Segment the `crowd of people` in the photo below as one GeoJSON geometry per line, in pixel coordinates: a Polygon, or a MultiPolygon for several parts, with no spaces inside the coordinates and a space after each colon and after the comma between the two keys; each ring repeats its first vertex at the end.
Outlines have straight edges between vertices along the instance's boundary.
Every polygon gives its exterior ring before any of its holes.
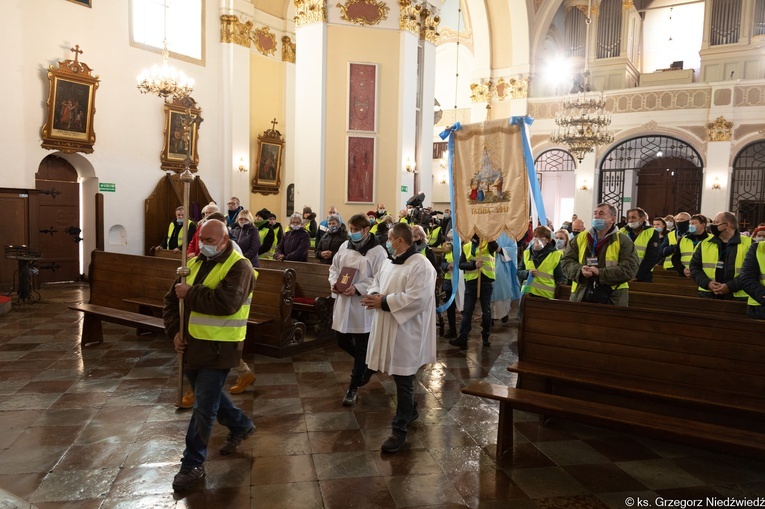
{"type": "Polygon", "coordinates": [[[520,297],[553,299],[559,285],[571,284],[571,301],[628,306],[630,281],[652,282],[654,267],[661,266],[697,283],[699,298],[747,300],[747,314],[754,319],[765,319],[765,224],[746,235],[740,232],[735,214],[720,211],[712,220],[700,214],[683,213],[651,220],[642,208],[632,208],[619,222],[616,207],[604,202],[595,207],[589,228],[577,215],[558,229],[531,223],[523,239],[500,238],[490,242],[475,235],[454,250],[450,210],[439,212],[411,203],[394,218],[382,204],[364,214],[355,214],[345,221],[335,207],[330,207],[325,219],[319,222],[309,206],[290,216],[285,232],[273,213],[263,208],[253,215],[233,196],[224,215],[213,202],[205,206],[198,226],[186,219],[180,206],[161,249],[179,250],[183,244],[181,225],[188,221],[190,275],[184,284],[179,279],[165,297],[164,323],[177,351],[186,354],[185,372],[192,388],[180,406],[193,407],[181,468],[173,483],[174,490],[184,490],[205,475],[204,466],[210,434],[216,418],[230,429],[220,454],[230,454],[255,431],[255,425],[230,401],[222,389],[229,369],[236,368],[238,377],[230,393],[243,392],[256,378],[240,357],[258,265],[261,259],[307,262],[310,255],[329,267],[328,291],[335,300],[332,321],[338,345],[354,359],[349,384],[340,404],[353,407],[361,389],[378,372],[390,375],[395,380],[397,399],[390,435],[380,449],[393,454],[406,444],[408,425],[419,416],[413,395],[415,374],[423,365],[436,362],[436,305],[444,302],[448,325],[443,338],[456,348],[467,349],[475,307],[480,303],[482,345],[488,348],[494,319],[508,320],[512,302],[520,297]],[[179,299],[185,302],[187,331],[180,331],[179,299]],[[456,321],[458,308],[462,310],[459,328],[456,321]]]}

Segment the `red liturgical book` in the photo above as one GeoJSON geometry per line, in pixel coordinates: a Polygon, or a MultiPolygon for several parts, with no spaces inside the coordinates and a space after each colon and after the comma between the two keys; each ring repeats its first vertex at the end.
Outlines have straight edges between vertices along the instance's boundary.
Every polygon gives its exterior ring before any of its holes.
{"type": "Polygon", "coordinates": [[[350,267],[343,267],[340,273],[337,281],[335,287],[338,292],[343,293],[351,286],[356,273],[357,269],[350,267]]]}

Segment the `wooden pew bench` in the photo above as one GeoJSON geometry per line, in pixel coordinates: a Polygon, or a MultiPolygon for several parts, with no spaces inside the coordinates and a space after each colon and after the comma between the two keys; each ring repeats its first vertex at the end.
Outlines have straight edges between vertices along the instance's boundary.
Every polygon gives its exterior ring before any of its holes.
{"type": "Polygon", "coordinates": [[[293,306],[293,311],[300,313],[309,313],[316,316],[317,322],[315,331],[317,339],[328,340],[336,337],[332,328],[332,316],[334,300],[331,296],[329,281],[329,265],[301,262],[266,260],[261,260],[261,267],[279,269],[290,268],[294,270],[297,276],[293,306]]]}
{"type": "Polygon", "coordinates": [[[498,456],[506,455],[512,448],[512,408],[594,424],[727,452],[765,458],[765,344],[762,340],[764,327],[762,323],[743,316],[705,319],[703,315],[662,310],[611,306],[544,299],[524,298],[518,340],[519,360],[507,368],[519,374],[517,389],[476,382],[463,389],[464,393],[500,401],[500,418],[498,434],[498,456]]]}
{"type": "MultiPolygon", "coordinates": [[[[164,296],[175,280],[179,261],[167,258],[110,253],[96,250],[92,254],[88,275],[90,284],[90,303],[69,306],[70,309],[84,313],[83,330],[81,345],[85,345],[103,342],[101,321],[108,321],[150,332],[164,333],[164,326],[160,317],[164,296]]],[[[287,356],[319,346],[305,341],[305,324],[292,319],[292,305],[295,288],[295,274],[292,269],[283,268],[279,270],[271,269],[258,269],[259,275],[253,295],[244,347],[245,353],[257,352],[273,356],[287,356]]]]}

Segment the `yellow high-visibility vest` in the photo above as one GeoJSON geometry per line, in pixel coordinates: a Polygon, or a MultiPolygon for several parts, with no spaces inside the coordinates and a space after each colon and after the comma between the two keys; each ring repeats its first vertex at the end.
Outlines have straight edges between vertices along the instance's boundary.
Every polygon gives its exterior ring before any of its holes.
{"type": "MultiPolygon", "coordinates": [[[[235,313],[226,316],[212,315],[192,311],[189,320],[188,331],[194,337],[201,340],[239,342],[245,339],[247,324],[252,296],[251,292],[245,302],[235,313]]],[[[248,260],[236,251],[233,250],[225,262],[217,264],[206,277],[202,284],[208,288],[213,289],[223,280],[232,266],[240,260],[248,260]]],[[[187,279],[188,285],[193,285],[202,265],[201,257],[194,257],[189,262],[190,273],[187,279]]]]}
{"type": "MultiPolygon", "coordinates": [[[[655,230],[652,228],[644,228],[633,241],[640,263],[642,263],[646,253],[647,247],[650,241],[654,234],[655,230]]],[[[621,228],[619,232],[629,236],[626,228],[621,228]]],[[[651,271],[653,271],[653,267],[651,267],[651,271]]]]}
{"type": "MultiPolygon", "coordinates": [[[[175,227],[176,222],[171,222],[168,228],[167,240],[168,250],[169,248],[169,243],[175,227]]],[[[179,249],[182,245],[183,241],[183,233],[184,229],[180,227],[178,234],[177,242],[179,249]]],[[[186,229],[189,229],[194,222],[188,219],[186,221],[187,225],[186,229]]]]}
{"type": "MultiPolygon", "coordinates": [[[[467,242],[463,247],[463,251],[467,262],[474,260],[483,262],[480,272],[494,280],[495,278],[495,257],[489,253],[487,244],[478,247],[474,256],[472,253],[472,242],[467,242]]],[[[478,278],[479,269],[469,271],[465,271],[465,282],[470,281],[478,278]]]]}
{"type": "Polygon", "coordinates": [[[537,269],[537,275],[533,277],[530,284],[526,281],[531,294],[550,299],[554,298],[555,287],[554,270],[559,264],[563,253],[559,249],[549,253],[538,267],[534,264],[529,248],[523,253],[525,266],[527,270],[537,269]]]}
{"type": "MultiPolygon", "coordinates": [[[[761,285],[765,286],[765,241],[759,243],[756,249],[756,257],[758,262],[759,268],[759,281],[761,285]]],[[[748,298],[748,305],[755,306],[760,306],[761,304],[754,299],[750,295],[748,298]]]]}
{"type": "MultiPolygon", "coordinates": [[[[618,265],[620,249],[620,242],[617,236],[615,241],[611,242],[610,245],[606,248],[605,259],[605,266],[608,267],[618,265]]],[[[586,232],[583,232],[575,238],[579,251],[579,261],[580,265],[585,265],[588,252],[588,236],[586,232]]],[[[627,282],[617,285],[612,285],[612,289],[616,290],[621,289],[628,289],[629,286],[627,282]]],[[[574,281],[572,284],[572,293],[576,293],[578,286],[578,282],[574,281]]]]}
{"type": "MultiPolygon", "coordinates": [[[[678,245],[677,236],[677,229],[671,231],[667,234],[668,242],[670,246],[674,245],[678,245]]],[[[666,256],[663,266],[666,269],[672,269],[673,267],[671,256],[667,257],[666,256]]],[[[688,265],[684,263],[686,266],[688,265]]]]}
{"type": "MultiPolygon", "coordinates": [[[[712,241],[714,237],[710,236],[699,244],[698,249],[701,249],[701,253],[702,269],[709,279],[714,280],[717,263],[719,259],[719,248],[717,244],[712,241]]],[[[740,236],[741,243],[737,248],[737,252],[734,267],[734,277],[739,276],[745,258],[746,252],[751,245],[751,237],[740,236]]],[[[740,290],[734,293],[734,297],[747,297],[746,291],[740,290]]],[[[710,290],[698,287],[698,291],[710,292],[710,290]]]]}
{"type": "MultiPolygon", "coordinates": [[[[453,253],[454,252],[450,251],[444,254],[446,263],[452,263],[453,265],[453,253]]],[[[444,274],[444,279],[447,280],[451,280],[452,278],[452,272],[451,270],[447,270],[444,274]]]]}

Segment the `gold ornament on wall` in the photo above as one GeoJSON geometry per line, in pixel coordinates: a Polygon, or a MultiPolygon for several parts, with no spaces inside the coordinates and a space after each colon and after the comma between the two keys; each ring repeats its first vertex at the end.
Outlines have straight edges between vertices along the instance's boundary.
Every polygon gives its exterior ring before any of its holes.
{"type": "Polygon", "coordinates": [[[520,75],[506,79],[502,78],[499,78],[493,88],[497,100],[502,101],[509,97],[510,98],[524,98],[528,97],[528,76],[520,75]]]}
{"type": "Polygon", "coordinates": [[[400,14],[400,29],[419,35],[420,13],[422,9],[422,5],[414,3],[413,0],[399,0],[400,14]]]}
{"type": "Polygon", "coordinates": [[[471,93],[471,100],[473,103],[482,102],[489,102],[493,94],[493,90],[492,88],[493,84],[490,80],[485,82],[482,80],[478,83],[473,83],[470,85],[471,93]]]}
{"type": "Polygon", "coordinates": [[[296,43],[291,42],[291,38],[288,36],[282,36],[282,61],[293,63],[297,62],[296,61],[296,43]]]}
{"type": "Polygon", "coordinates": [[[275,54],[277,45],[275,34],[271,33],[269,27],[265,26],[252,31],[251,36],[250,36],[255,45],[256,49],[262,54],[267,56],[275,54]]]}
{"type": "Polygon", "coordinates": [[[426,9],[422,10],[422,17],[420,37],[425,40],[434,44],[436,43],[440,35],[438,31],[438,27],[441,21],[439,16],[426,9]]]}
{"type": "Polygon", "coordinates": [[[732,130],[734,123],[726,121],[723,116],[720,116],[713,122],[706,124],[707,130],[708,140],[713,142],[722,141],[731,141],[732,134],[732,130]]]}
{"type": "Polygon", "coordinates": [[[254,25],[252,21],[241,22],[236,15],[221,15],[221,43],[231,43],[250,48],[250,31],[254,25]]]}
{"type": "Polygon", "coordinates": [[[387,18],[389,12],[389,8],[383,1],[369,0],[346,0],[344,5],[339,2],[336,6],[342,11],[341,18],[346,21],[363,26],[371,26],[376,25],[387,18]]]}
{"type": "Polygon", "coordinates": [[[294,0],[296,14],[294,18],[294,21],[297,28],[307,24],[327,21],[327,17],[325,0],[294,0]]]}

